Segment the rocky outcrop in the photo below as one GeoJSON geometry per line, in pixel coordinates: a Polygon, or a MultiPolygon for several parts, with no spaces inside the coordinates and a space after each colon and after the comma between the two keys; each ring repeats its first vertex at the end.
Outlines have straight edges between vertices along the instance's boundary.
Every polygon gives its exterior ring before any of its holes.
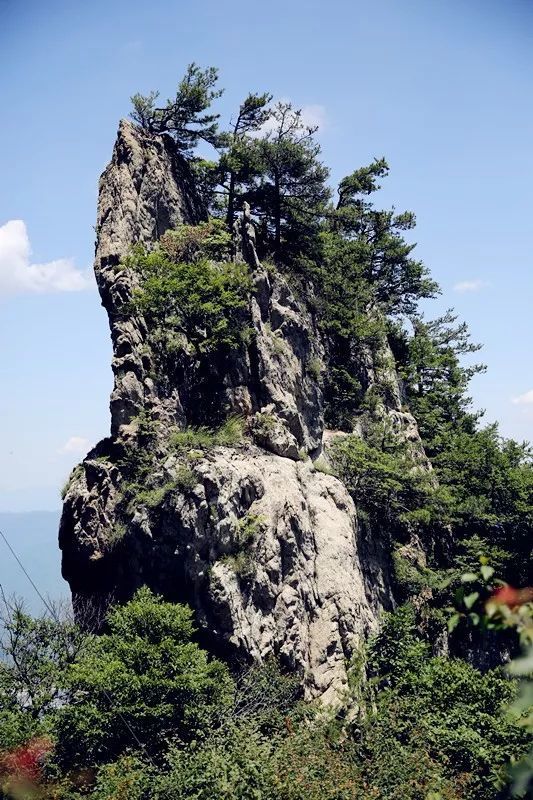
{"type": "MultiPolygon", "coordinates": [[[[76,476],[67,494],[62,525],[64,565],[76,597],[88,595],[107,603],[110,595],[122,601],[144,582],[173,600],[185,600],[194,606],[204,640],[233,657],[261,659],[274,655],[287,667],[300,673],[307,696],[331,700],[346,683],[346,666],[358,642],[376,626],[378,608],[367,594],[358,545],[356,509],[345,488],[335,477],[315,471],[310,461],[298,462],[247,445],[239,448],[218,448],[194,463],[194,484],[185,490],[171,491],[157,510],[138,509],[126,531],[116,531],[121,480],[116,468],[90,457],[85,463],[85,471],[76,476]]],[[[169,456],[164,467],[163,485],[168,485],[181,469],[175,458],[169,456]]]]}
{"type": "MultiPolygon", "coordinates": [[[[242,241],[253,284],[247,317],[254,334],[220,369],[213,368],[211,405],[220,408],[221,417],[237,413],[244,421],[244,436],[231,447],[204,443],[188,451],[175,447],[176,432],[201,419],[201,404],[191,388],[186,359],[174,372],[162,374],[145,319],[131,310],[137,278],[122,260],[137,242],[150,248],[167,229],[205,217],[187,165],[176,155],[169,139],[147,136],[127,122],[121,123],[111,162],[100,179],[95,269],[102,302],[108,313],[112,335],[115,384],[111,400],[111,437],[102,441],[73,473],[66,493],[60,531],[64,575],[70,584],[75,603],[85,597],[95,604],[126,600],[143,583],[171,599],[188,602],[195,608],[201,636],[213,648],[235,657],[261,660],[273,655],[301,676],[306,695],[332,702],[347,682],[347,664],[361,641],[376,625],[381,608],[392,603],[385,556],[370,532],[359,525],[357,510],[341,481],[317,468],[323,445],[323,402],[320,377],[326,355],[309,302],[296,296],[285,278],[274,269],[266,270],[255,256],[250,219],[243,218],[242,241]],[[145,491],[131,489],[131,454],[150,462],[145,491]],[[140,415],[152,424],[149,446],[142,441],[140,415]]],[[[404,409],[396,375],[384,341],[380,367],[367,355],[368,386],[385,381],[379,370],[386,370],[390,397],[381,404],[400,434],[420,447],[415,421],[404,409]]]]}
{"type": "MultiPolygon", "coordinates": [[[[205,217],[205,211],[195,193],[191,174],[186,162],[177,155],[169,137],[149,137],[124,119],[120,125],[111,161],[100,179],[96,231],[95,275],[103,304],[108,314],[113,346],[114,389],[111,398],[111,430],[114,435],[149,403],[153,406],[160,405],[159,412],[165,416],[165,406],[154,390],[149,374],[150,362],[145,350],[146,328],[144,321],[127,311],[136,285],[134,272],[120,268],[120,261],[137,242],[150,247],[169,229],[181,223],[194,223],[205,217]]],[[[178,407],[175,396],[166,405],[178,407]]]]}

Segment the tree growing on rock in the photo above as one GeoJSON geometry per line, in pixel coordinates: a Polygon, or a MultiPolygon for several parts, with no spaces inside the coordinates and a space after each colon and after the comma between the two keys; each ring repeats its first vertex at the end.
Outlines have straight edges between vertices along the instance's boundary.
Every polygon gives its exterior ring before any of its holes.
{"type": "Polygon", "coordinates": [[[226,223],[231,230],[234,220],[237,196],[239,187],[261,174],[261,165],[256,139],[253,138],[268,120],[272,113],[268,106],[273,96],[268,93],[259,94],[251,92],[239,107],[239,112],[231,130],[222,136],[223,150],[218,167],[220,176],[220,182],[227,195],[226,223]]]}
{"type": "Polygon", "coordinates": [[[203,69],[192,62],[179,83],[174,98],[168,100],[164,106],[156,106],[159,95],[159,91],[151,91],[148,95],[134,94],[131,99],[133,106],[131,117],[136,124],[151,134],[168,134],[174,139],[177,149],[183,154],[190,157],[195,146],[201,139],[215,146],[219,143],[218,120],[220,115],[209,111],[213,102],[221,96],[223,90],[217,89],[218,71],[214,66],[203,69]]]}
{"type": "Polygon", "coordinates": [[[286,259],[292,253],[303,252],[314,238],[330,194],[326,181],[330,171],[319,161],[320,147],[314,138],[317,127],[307,126],[302,117],[302,111],[293,107],[290,103],[279,102],[272,112],[273,125],[257,143],[261,175],[250,192],[252,208],[264,218],[275,257],[280,260],[283,248],[286,259]]]}

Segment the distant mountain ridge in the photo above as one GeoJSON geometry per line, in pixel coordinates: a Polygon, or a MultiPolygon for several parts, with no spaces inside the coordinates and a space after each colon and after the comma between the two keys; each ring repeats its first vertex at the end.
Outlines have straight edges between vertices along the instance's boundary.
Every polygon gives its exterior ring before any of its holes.
{"type": "MultiPolygon", "coordinates": [[[[60,513],[53,511],[33,511],[31,512],[0,512],[0,528],[42,595],[46,598],[58,599],[62,597],[68,597],[68,586],[61,576],[60,554],[57,544],[57,536],[60,513]]],[[[0,541],[0,583],[6,596],[15,594],[25,599],[29,610],[36,612],[42,609],[42,602],[3,541],[0,541]]]]}

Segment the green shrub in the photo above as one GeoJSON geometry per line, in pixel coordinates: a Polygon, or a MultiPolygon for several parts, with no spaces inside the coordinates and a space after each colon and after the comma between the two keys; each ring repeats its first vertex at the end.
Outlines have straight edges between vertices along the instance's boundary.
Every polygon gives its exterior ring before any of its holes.
{"type": "Polygon", "coordinates": [[[171,437],[171,445],[180,452],[184,452],[190,450],[208,450],[214,447],[220,446],[233,447],[241,443],[244,435],[244,421],[241,416],[233,415],[228,418],[219,428],[214,430],[205,426],[191,427],[174,432],[171,437]]]}
{"type": "Polygon", "coordinates": [[[193,470],[186,466],[181,466],[177,469],[174,485],[174,487],[183,492],[188,492],[193,490],[198,483],[198,480],[193,470]]]}
{"type": "Polygon", "coordinates": [[[250,545],[256,537],[259,532],[263,529],[265,522],[265,518],[261,515],[249,512],[239,520],[238,519],[235,536],[236,545],[240,548],[246,547],[250,545]]]}
{"type": "Polygon", "coordinates": [[[151,509],[161,506],[166,498],[177,486],[177,481],[169,481],[161,486],[151,489],[147,489],[137,492],[134,499],[135,505],[144,505],[151,509]]]}
{"type": "Polygon", "coordinates": [[[251,554],[246,551],[242,550],[237,552],[225,555],[221,560],[226,566],[234,572],[236,576],[246,582],[252,579],[255,574],[255,566],[251,554]]]}
{"type": "Polygon", "coordinates": [[[162,485],[151,489],[140,489],[138,485],[131,487],[132,496],[128,505],[128,513],[133,513],[138,506],[145,506],[150,509],[160,508],[163,504],[168,496],[175,490],[186,493],[194,489],[198,482],[197,478],[193,470],[189,466],[181,465],[177,468],[174,479],[168,481],[162,485]]]}
{"type": "Polygon", "coordinates": [[[196,800],[259,800],[276,800],[279,796],[276,790],[276,775],[272,755],[274,743],[267,740],[252,726],[231,727],[209,738],[204,744],[199,742],[186,750],[175,748],[169,753],[169,771],[156,779],[154,796],[158,800],[179,800],[189,798],[196,800]]]}
{"type": "Polygon", "coordinates": [[[229,260],[231,253],[231,236],[224,222],[219,219],[211,218],[206,222],[202,222],[196,225],[179,225],[176,229],[167,231],[161,238],[160,243],[162,251],[175,263],[190,262],[207,259],[217,261],[229,260]]]}
{"type": "Polygon", "coordinates": [[[334,471],[324,458],[320,458],[313,462],[313,469],[318,472],[328,475],[333,475],[334,471]]]}
{"type": "Polygon", "coordinates": [[[369,798],[374,796],[366,791],[366,787],[361,778],[361,770],[358,758],[358,750],[354,742],[345,737],[339,737],[327,716],[308,712],[300,721],[295,713],[287,717],[287,735],[283,737],[275,751],[275,760],[279,792],[275,797],[285,800],[356,800],[369,798]]]}
{"type": "Polygon", "coordinates": [[[388,425],[379,423],[367,427],[364,440],[355,434],[334,438],[329,453],[335,472],[345,484],[357,506],[367,513],[374,522],[380,524],[393,522],[400,528],[427,526],[441,511],[442,494],[438,492],[429,474],[424,470],[417,468],[415,459],[409,447],[397,437],[388,425]]]}
{"type": "Polygon", "coordinates": [[[311,358],[307,363],[306,367],[308,373],[312,376],[314,380],[319,381],[321,377],[324,367],[322,360],[318,358],[311,358]]]}
{"type": "Polygon", "coordinates": [[[424,800],[430,790],[452,797],[465,797],[471,800],[493,800],[506,785],[508,760],[526,749],[526,736],[508,720],[502,707],[516,695],[516,685],[497,669],[483,674],[461,659],[432,656],[430,646],[416,629],[414,608],[405,606],[385,618],[382,631],[370,644],[367,665],[372,680],[369,686],[367,715],[362,723],[362,752],[366,755],[363,763],[366,781],[380,791],[374,796],[402,800],[424,800]]]}
{"type": "Polygon", "coordinates": [[[268,412],[262,412],[257,414],[256,414],[253,420],[253,431],[260,437],[268,438],[274,430],[276,426],[276,419],[272,413],[268,412]]]}
{"type": "Polygon", "coordinates": [[[238,348],[248,337],[246,319],[251,282],[245,264],[231,262],[219,264],[203,259],[191,262],[175,262],[160,248],[148,253],[138,246],[125,262],[127,267],[138,273],[141,287],[135,293],[134,308],[143,314],[152,332],[160,330],[160,344],[164,347],[169,333],[179,348],[179,340],[174,339],[177,334],[183,337],[184,347],[190,347],[197,357],[238,348]]]}
{"type": "Polygon", "coordinates": [[[154,779],[154,771],[152,767],[144,762],[137,755],[127,755],[120,757],[117,761],[102,765],[97,772],[95,785],[90,794],[94,800],[144,800],[151,795],[151,789],[154,779]]]}
{"type": "Polygon", "coordinates": [[[427,587],[433,588],[437,589],[442,581],[442,576],[427,567],[415,562],[406,556],[398,545],[394,545],[392,553],[392,561],[394,578],[402,595],[415,595],[427,587]]]}
{"type": "Polygon", "coordinates": [[[58,759],[63,766],[86,765],[110,761],[129,750],[134,742],[140,743],[148,754],[155,754],[165,750],[167,737],[176,737],[185,742],[196,739],[214,726],[232,699],[232,684],[226,667],[220,661],[212,660],[193,642],[194,628],[191,610],[184,606],[166,603],[145,588],[138,591],[132,601],[111,611],[107,620],[107,633],[89,641],[80,659],[72,666],[63,679],[72,702],[59,709],[56,727],[58,759]]]}
{"type": "Polygon", "coordinates": [[[211,429],[203,426],[191,427],[181,430],[176,431],[171,435],[170,440],[171,446],[175,448],[178,452],[185,452],[192,449],[197,450],[204,450],[215,446],[215,434],[211,429]]]}
{"type": "Polygon", "coordinates": [[[281,356],[287,353],[287,348],[288,346],[284,339],[281,331],[273,331],[270,323],[266,323],[264,327],[268,335],[274,351],[275,355],[281,356]]]}
{"type": "Polygon", "coordinates": [[[244,422],[243,418],[237,415],[232,415],[224,422],[216,432],[215,436],[217,445],[231,447],[235,446],[241,443],[244,435],[244,422]]]}
{"type": "Polygon", "coordinates": [[[232,534],[232,540],[231,551],[222,557],[222,562],[226,564],[236,575],[244,581],[251,580],[255,574],[255,565],[252,552],[251,547],[258,535],[263,529],[265,524],[265,520],[263,516],[252,512],[247,512],[242,518],[237,521],[232,534]]]}

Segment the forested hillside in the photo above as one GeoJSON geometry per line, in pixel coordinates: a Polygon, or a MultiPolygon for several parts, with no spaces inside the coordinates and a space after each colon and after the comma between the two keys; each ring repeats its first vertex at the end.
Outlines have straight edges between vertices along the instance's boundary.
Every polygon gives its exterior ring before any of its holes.
{"type": "Polygon", "coordinates": [[[347,176],[333,188],[315,136],[298,109],[260,93],[247,95],[226,130],[213,109],[219,94],[216,70],[190,66],[173,99],[160,105],[157,93],[133,97],[132,123],[122,121],[112,159],[100,181],[95,274],[111,328],[115,385],[111,400],[111,433],[75,469],[65,487],[60,536],[64,574],[71,586],[76,620],[54,613],[36,620],[14,606],[4,608],[4,660],[0,672],[0,773],[5,797],[291,800],[481,800],[530,795],[532,598],[533,462],[529,445],[504,439],[470,407],[468,380],[484,366],[466,366],[462,357],[479,349],[452,311],[434,320],[423,317],[419,304],[440,292],[427,267],[415,257],[413,213],[379,208],[379,188],[390,170],[384,158],[362,167],[347,164],[347,176]],[[199,141],[212,147],[212,161],[197,156],[199,141]]]}

